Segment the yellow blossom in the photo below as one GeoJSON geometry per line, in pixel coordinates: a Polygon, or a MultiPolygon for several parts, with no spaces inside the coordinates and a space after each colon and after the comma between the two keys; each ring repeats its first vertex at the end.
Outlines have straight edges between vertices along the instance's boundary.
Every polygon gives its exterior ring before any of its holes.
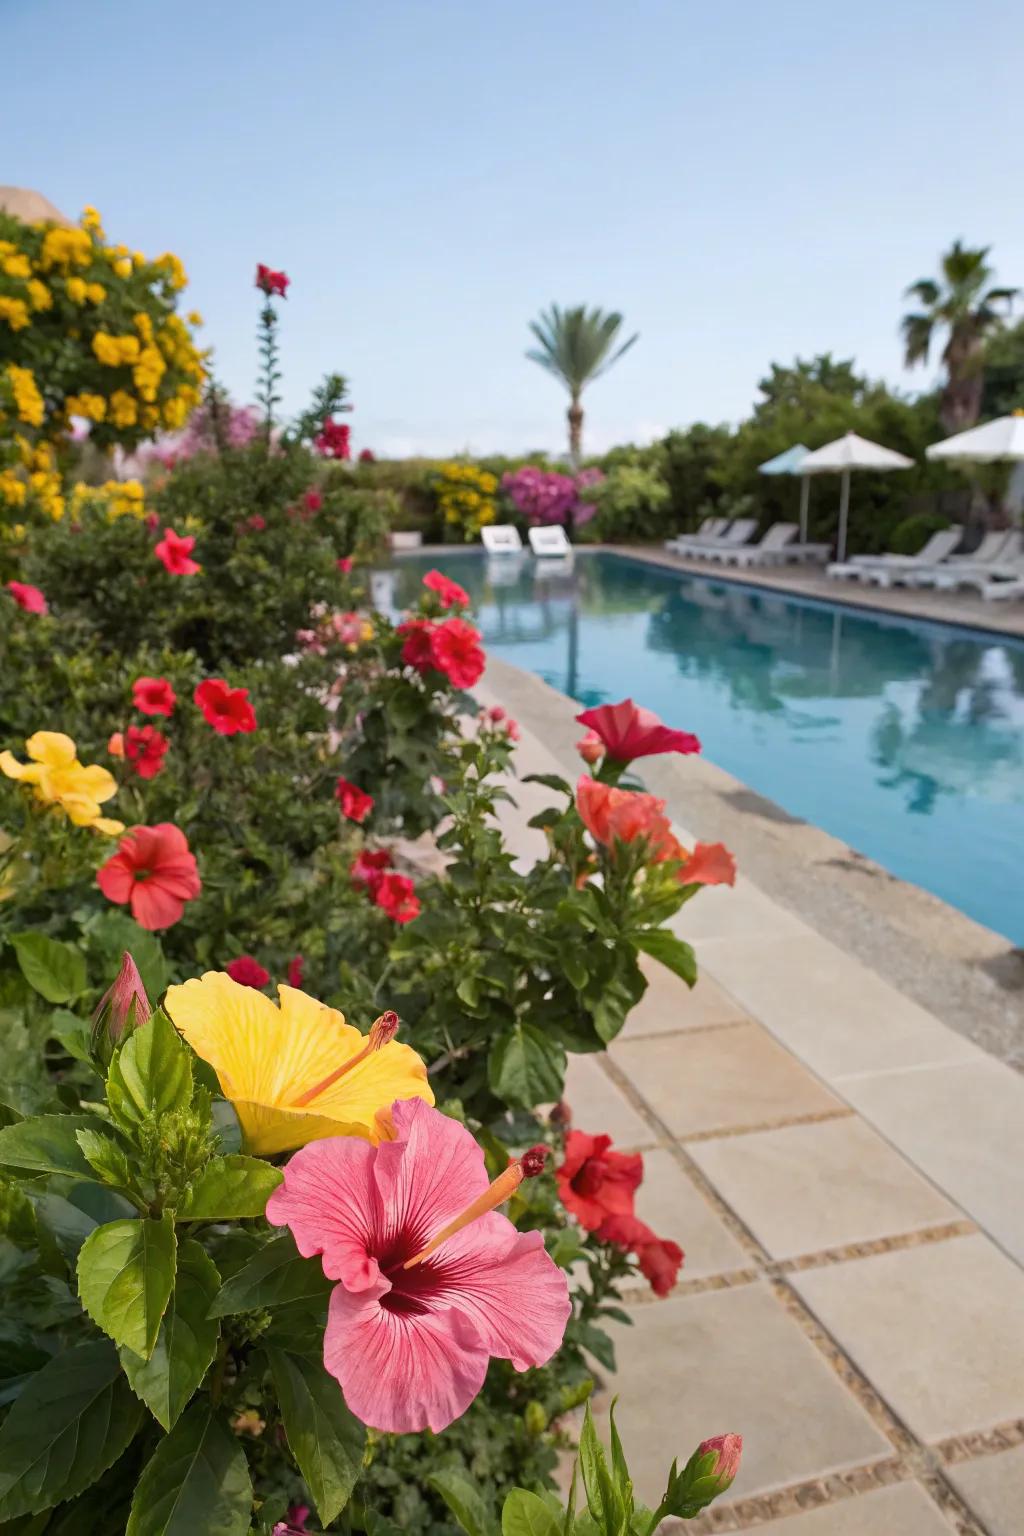
{"type": "Polygon", "coordinates": [[[50,227],[44,236],[40,263],[43,270],[48,271],[56,266],[66,270],[73,266],[84,267],[89,265],[93,258],[93,245],[89,233],[82,229],[76,228],[50,227]]]}
{"type": "Polygon", "coordinates": [[[171,431],[180,429],[188,418],[189,408],[178,395],[169,399],[164,402],[161,410],[163,425],[171,431]]]}
{"type": "Polygon", "coordinates": [[[13,278],[26,279],[31,276],[31,267],[27,256],[21,252],[3,257],[0,266],[6,275],[13,278]]]}
{"type": "Polygon", "coordinates": [[[37,427],[41,425],[44,417],[44,403],[31,370],[10,363],[5,372],[13,395],[19,419],[30,426],[37,427]]]}
{"type": "Polygon", "coordinates": [[[78,306],[86,302],[88,287],[85,281],[81,277],[73,276],[66,279],[65,290],[70,301],[78,306]]]}
{"type": "Polygon", "coordinates": [[[140,424],[144,430],[151,431],[159,426],[159,410],[154,404],[144,404],[140,411],[140,424]]]}
{"type": "Polygon", "coordinates": [[[46,310],[52,307],[53,301],[51,292],[43,282],[36,278],[31,278],[27,285],[28,298],[31,308],[38,311],[46,310]]]}
{"type": "Polygon", "coordinates": [[[107,408],[106,399],[100,395],[87,392],[68,396],[65,402],[65,407],[69,416],[79,416],[93,421],[100,422],[104,420],[107,408]]]}
{"type": "Polygon", "coordinates": [[[186,316],[188,323],[194,327],[201,327],[204,323],[202,314],[196,310],[191,310],[186,316]]]}
{"type": "Polygon", "coordinates": [[[110,419],[113,425],[118,428],[126,428],[136,425],[138,418],[138,408],[134,397],[122,390],[115,390],[110,398],[110,419]]]}
{"type": "Polygon", "coordinates": [[[28,306],[23,300],[0,295],[0,319],[5,320],[13,332],[23,329],[29,325],[30,321],[28,306]]]}
{"type": "Polygon", "coordinates": [[[150,316],[144,312],[139,312],[133,316],[133,323],[144,343],[153,344],[153,328],[150,316]]]}
{"type": "Polygon", "coordinates": [[[254,988],[242,986],[223,973],[210,972],[168,990],[165,1001],[167,1013],[196,1054],[215,1069],[223,1092],[235,1107],[249,1152],[266,1156],[300,1147],[315,1139],[342,1135],[357,1136],[377,1144],[384,1134],[378,1115],[396,1100],[419,1098],[431,1105],[434,1101],[423,1061],[409,1046],[395,1042],[383,1020],[366,1037],[346,1022],[343,1015],[291,986],[279,986],[280,1007],[254,988]]]}
{"type": "Polygon", "coordinates": [[[118,366],[122,364],[134,364],[139,360],[140,348],[138,338],[132,335],[114,336],[100,330],[92,337],[92,350],[99,361],[108,366],[118,366]]]}
{"type": "Polygon", "coordinates": [[[156,259],[154,265],[167,272],[170,286],[174,291],[179,291],[187,285],[187,276],[183,265],[179,258],[172,253],[165,253],[156,259]]]}
{"type": "Polygon", "coordinates": [[[108,835],[117,835],[125,829],[123,823],[101,816],[100,806],[117,792],[117,784],[111,774],[99,765],[84,766],[77,760],[75,741],[62,733],[39,731],[26,741],[26,750],[31,762],[23,765],[8,751],[0,752],[0,771],[8,777],[33,785],[36,799],[42,803],[58,805],[75,825],[91,826],[108,835]]]}
{"type": "Polygon", "coordinates": [[[87,285],[87,296],[90,302],[97,305],[103,302],[106,297],[106,290],[99,282],[92,282],[87,285]]]}
{"type": "Polygon", "coordinates": [[[102,225],[101,216],[96,208],[91,205],[86,205],[82,212],[80,219],[81,227],[95,236],[100,240],[104,239],[104,231],[102,225]]]}
{"type": "Polygon", "coordinates": [[[0,497],[8,506],[23,506],[26,499],[27,489],[25,484],[12,469],[0,471],[0,497]]]}
{"type": "Polygon", "coordinates": [[[123,257],[115,260],[112,265],[115,273],[121,278],[126,279],[131,276],[132,270],[132,265],[130,257],[123,257]]]}

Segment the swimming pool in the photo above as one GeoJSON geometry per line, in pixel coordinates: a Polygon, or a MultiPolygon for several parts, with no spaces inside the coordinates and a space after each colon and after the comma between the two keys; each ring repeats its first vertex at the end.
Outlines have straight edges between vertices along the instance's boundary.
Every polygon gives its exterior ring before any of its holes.
{"type": "Polygon", "coordinates": [[[533,560],[490,570],[479,553],[455,551],[439,557],[403,557],[394,568],[394,602],[400,607],[413,600],[423,572],[435,565],[467,587],[488,650],[588,705],[631,696],[673,725],[698,733],[706,756],[757,791],[1019,944],[1024,938],[1024,641],[790,597],[748,586],[664,570],[620,555],[580,551],[571,572],[540,577],[533,560]]]}

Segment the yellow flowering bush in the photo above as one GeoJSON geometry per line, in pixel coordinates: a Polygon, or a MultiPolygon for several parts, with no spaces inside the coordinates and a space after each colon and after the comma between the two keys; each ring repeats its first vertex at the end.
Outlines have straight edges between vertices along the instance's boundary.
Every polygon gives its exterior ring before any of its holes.
{"type": "Polygon", "coordinates": [[[497,515],[496,496],[498,481],[495,475],[472,464],[462,464],[454,461],[440,464],[435,482],[438,506],[444,520],[446,534],[470,542],[479,538],[481,527],[493,523],[497,515]]]}
{"type": "Polygon", "coordinates": [[[28,426],[44,441],[57,445],[66,437],[73,416],[90,422],[90,439],[101,451],[117,446],[129,451],[162,428],[179,428],[199,403],[205,376],[204,357],[175,305],[188,280],[179,258],[167,252],[151,260],[126,246],[108,244],[98,212],[87,207],[77,227],[25,222],[0,210],[0,471],[10,502],[12,483],[26,484],[13,436],[28,426]]]}
{"type": "Polygon", "coordinates": [[[71,494],[69,509],[72,520],[78,522],[88,508],[105,516],[108,523],[127,516],[141,519],[145,516],[144,487],[138,480],[117,481],[111,479],[99,486],[92,486],[80,481],[75,485],[71,494]]]}

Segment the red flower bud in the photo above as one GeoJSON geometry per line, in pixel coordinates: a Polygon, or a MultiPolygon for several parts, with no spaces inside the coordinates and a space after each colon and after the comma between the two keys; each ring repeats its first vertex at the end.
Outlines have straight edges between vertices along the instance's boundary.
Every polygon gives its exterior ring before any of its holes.
{"type": "Polygon", "coordinates": [[[124,951],[118,975],[102,998],[93,1015],[92,1026],[93,1046],[99,1056],[109,1059],[109,1048],[117,1044],[148,1021],[151,1013],[151,1006],[138,969],[130,953],[124,951]]]}
{"type": "Polygon", "coordinates": [[[714,1456],[715,1460],[703,1475],[716,1478],[718,1485],[714,1496],[717,1497],[731,1486],[739,1470],[742,1451],[742,1435],[730,1433],[709,1438],[700,1444],[697,1454],[702,1457],[707,1456],[714,1456]]]}

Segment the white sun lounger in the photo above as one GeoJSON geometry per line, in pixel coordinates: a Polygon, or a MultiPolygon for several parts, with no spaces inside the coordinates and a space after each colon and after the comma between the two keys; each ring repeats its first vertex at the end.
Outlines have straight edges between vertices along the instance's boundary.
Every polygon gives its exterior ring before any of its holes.
{"type": "Polygon", "coordinates": [[[696,559],[712,558],[720,551],[737,549],[749,541],[757,527],[757,518],[745,518],[734,520],[719,538],[707,544],[695,544],[689,547],[686,552],[689,557],[696,559]]]}
{"type": "Polygon", "coordinates": [[[795,523],[775,523],[768,529],[757,544],[744,546],[734,549],[725,549],[709,552],[709,558],[721,563],[742,566],[764,565],[776,563],[785,545],[793,541],[799,530],[795,523]]]}
{"type": "MultiPolygon", "coordinates": [[[[875,556],[855,556],[849,561],[830,564],[825,573],[833,578],[867,581],[876,580],[880,575],[917,570],[935,566],[951,554],[961,539],[962,529],[958,525],[933,533],[917,555],[890,554],[875,556]]],[[[880,581],[880,585],[889,585],[889,581],[880,581]]]]}
{"type": "Polygon", "coordinates": [[[680,535],[673,539],[665,541],[664,548],[669,552],[683,554],[690,545],[714,542],[727,528],[729,519],[722,517],[710,517],[704,519],[694,535],[680,535]]]}
{"type": "Polygon", "coordinates": [[[987,600],[1015,596],[1024,581],[1024,554],[1019,550],[1014,557],[988,570],[951,572],[938,590],[949,591],[959,589],[975,591],[987,600]]]}
{"type": "Polygon", "coordinates": [[[950,556],[943,564],[909,575],[907,584],[919,587],[934,587],[938,590],[951,590],[963,583],[970,585],[979,579],[983,582],[988,576],[999,575],[1007,566],[1012,570],[1024,550],[1024,532],[1003,530],[986,533],[978,549],[969,554],[950,556]]]}
{"type": "Polygon", "coordinates": [[[559,524],[530,527],[528,536],[532,552],[538,558],[566,557],[572,555],[572,547],[563,527],[559,524]]]}
{"type": "Polygon", "coordinates": [[[518,554],[524,549],[518,528],[513,524],[503,525],[495,524],[481,527],[481,538],[484,548],[489,555],[518,554]]]}

